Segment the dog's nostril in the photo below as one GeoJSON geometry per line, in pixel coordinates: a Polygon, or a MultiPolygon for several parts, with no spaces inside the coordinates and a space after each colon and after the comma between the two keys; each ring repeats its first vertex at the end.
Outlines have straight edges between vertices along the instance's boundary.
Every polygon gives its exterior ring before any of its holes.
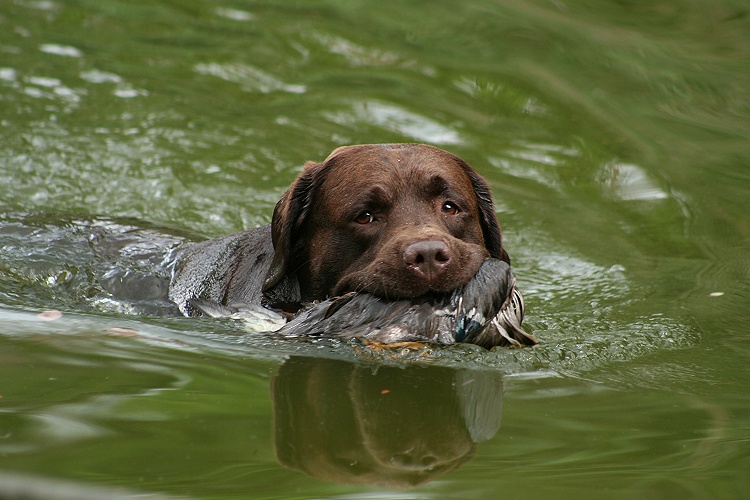
{"type": "Polygon", "coordinates": [[[450,256],[445,252],[439,250],[435,255],[435,260],[440,263],[446,263],[450,260],[450,256]]]}

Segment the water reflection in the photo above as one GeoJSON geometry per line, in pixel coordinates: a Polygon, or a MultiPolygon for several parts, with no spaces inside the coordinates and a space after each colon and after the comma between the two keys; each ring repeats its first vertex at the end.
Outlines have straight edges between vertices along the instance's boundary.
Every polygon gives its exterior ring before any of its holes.
{"type": "Polygon", "coordinates": [[[433,480],[461,466],[473,457],[478,443],[491,438],[499,430],[502,410],[502,378],[497,372],[461,370],[430,366],[378,366],[323,358],[293,357],[281,366],[271,383],[274,412],[275,451],[280,463],[314,477],[335,482],[380,485],[400,488],[413,486],[433,480]]]}

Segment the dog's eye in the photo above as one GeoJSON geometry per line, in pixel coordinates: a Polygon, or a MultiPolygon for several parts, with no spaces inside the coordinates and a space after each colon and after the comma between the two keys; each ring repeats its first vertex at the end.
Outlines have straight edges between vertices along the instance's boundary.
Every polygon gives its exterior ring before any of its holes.
{"type": "Polygon", "coordinates": [[[356,216],[355,221],[359,224],[368,224],[374,221],[375,219],[374,215],[369,211],[363,211],[358,215],[356,216]]]}
{"type": "Polygon", "coordinates": [[[459,211],[457,205],[452,202],[444,202],[441,208],[442,212],[448,215],[456,215],[459,211]]]}

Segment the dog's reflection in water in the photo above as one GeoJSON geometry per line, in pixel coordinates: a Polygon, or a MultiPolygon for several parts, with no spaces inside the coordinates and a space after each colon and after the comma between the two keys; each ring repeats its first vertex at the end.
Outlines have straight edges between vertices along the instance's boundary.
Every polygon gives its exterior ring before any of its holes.
{"type": "Polygon", "coordinates": [[[499,430],[502,407],[502,378],[498,373],[427,366],[376,366],[329,359],[294,357],[283,364],[273,378],[271,388],[274,407],[275,448],[278,459],[283,465],[328,481],[406,488],[427,482],[454,470],[473,457],[478,443],[492,437],[499,430]]]}

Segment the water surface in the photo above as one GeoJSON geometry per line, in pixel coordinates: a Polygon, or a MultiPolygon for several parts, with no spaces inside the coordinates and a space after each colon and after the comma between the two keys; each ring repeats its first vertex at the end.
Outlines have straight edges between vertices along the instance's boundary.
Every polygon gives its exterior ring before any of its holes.
{"type": "Polygon", "coordinates": [[[0,407],[0,494],[36,487],[37,497],[63,496],[65,485],[81,496],[141,494],[194,498],[532,498],[553,495],[568,498],[742,498],[750,485],[749,409],[750,233],[746,208],[750,193],[750,14],[744,1],[684,2],[493,1],[411,3],[321,0],[302,2],[158,2],[19,0],[0,5],[0,407]],[[491,183],[508,250],[527,303],[527,326],[542,343],[532,349],[484,351],[471,345],[380,353],[355,343],[279,339],[246,333],[238,323],[168,317],[159,301],[111,294],[123,281],[157,298],[169,276],[169,252],[183,244],[268,223],[274,205],[306,160],[321,160],[339,144],[426,141],[462,156],[491,183]]]}

